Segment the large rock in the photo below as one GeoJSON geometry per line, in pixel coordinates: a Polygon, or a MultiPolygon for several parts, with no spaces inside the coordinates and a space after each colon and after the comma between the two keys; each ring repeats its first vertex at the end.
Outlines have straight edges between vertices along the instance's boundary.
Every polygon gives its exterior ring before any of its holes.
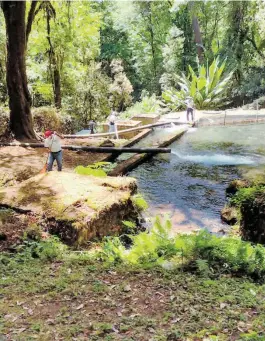
{"type": "Polygon", "coordinates": [[[263,244],[265,244],[265,193],[257,194],[255,198],[251,198],[243,202],[241,206],[241,227],[240,225],[242,237],[247,240],[263,244]]]}
{"type": "Polygon", "coordinates": [[[227,196],[231,196],[235,195],[238,190],[242,188],[247,188],[251,186],[251,182],[245,179],[236,179],[232,181],[231,181],[226,189],[226,194],[227,196]]]}
{"type": "Polygon", "coordinates": [[[237,213],[237,209],[234,207],[227,206],[223,208],[221,212],[221,217],[222,221],[228,224],[229,225],[235,225],[238,221],[237,213]]]}
{"type": "Polygon", "coordinates": [[[0,191],[0,207],[6,207],[13,208],[18,211],[32,213],[39,217],[43,218],[48,230],[52,233],[59,235],[61,239],[70,244],[81,244],[96,237],[100,237],[111,234],[119,233],[122,229],[124,220],[137,220],[137,213],[131,200],[131,195],[137,190],[136,181],[132,178],[99,178],[68,173],[61,172],[51,172],[49,173],[35,176],[17,185],[5,188],[0,191]]]}

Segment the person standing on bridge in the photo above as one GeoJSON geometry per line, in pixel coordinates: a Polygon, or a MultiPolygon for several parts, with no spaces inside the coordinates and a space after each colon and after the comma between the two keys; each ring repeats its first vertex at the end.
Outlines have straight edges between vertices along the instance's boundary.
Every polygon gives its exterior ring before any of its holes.
{"type": "Polygon", "coordinates": [[[188,96],[185,101],[185,103],[187,107],[187,121],[189,121],[189,116],[191,113],[191,119],[193,123],[194,121],[194,103],[192,97],[188,96]]]}

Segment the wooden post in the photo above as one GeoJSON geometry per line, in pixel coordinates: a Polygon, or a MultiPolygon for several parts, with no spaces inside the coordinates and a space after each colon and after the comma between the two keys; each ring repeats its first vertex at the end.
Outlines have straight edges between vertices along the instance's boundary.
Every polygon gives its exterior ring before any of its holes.
{"type": "Polygon", "coordinates": [[[226,124],[226,111],[225,109],[224,122],[224,127],[226,124]]]}
{"type": "Polygon", "coordinates": [[[258,113],[259,107],[258,102],[257,100],[256,111],[257,109],[256,116],[256,124],[258,121],[258,113]]]}

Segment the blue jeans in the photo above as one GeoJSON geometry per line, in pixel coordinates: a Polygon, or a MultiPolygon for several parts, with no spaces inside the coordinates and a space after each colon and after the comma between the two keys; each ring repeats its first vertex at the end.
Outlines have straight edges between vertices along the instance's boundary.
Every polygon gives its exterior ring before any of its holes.
{"type": "Polygon", "coordinates": [[[57,164],[58,171],[62,171],[62,163],[63,157],[62,150],[58,152],[50,152],[49,154],[48,161],[48,165],[47,169],[48,171],[52,171],[54,161],[56,160],[57,164]]]}
{"type": "Polygon", "coordinates": [[[194,117],[193,108],[187,108],[187,121],[189,121],[189,114],[191,114],[191,118],[193,122],[194,121],[194,117]]]}

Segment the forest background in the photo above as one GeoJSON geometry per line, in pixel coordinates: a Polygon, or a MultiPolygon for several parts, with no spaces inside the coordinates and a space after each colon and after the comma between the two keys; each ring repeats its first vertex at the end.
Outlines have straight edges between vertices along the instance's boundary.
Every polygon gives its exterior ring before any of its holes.
{"type": "MultiPolygon", "coordinates": [[[[191,94],[198,109],[229,107],[237,106],[250,102],[264,94],[265,86],[265,23],[264,19],[265,5],[264,1],[132,1],[105,1],[37,1],[27,2],[26,12],[27,24],[27,33],[26,60],[28,85],[34,109],[33,114],[38,125],[43,127],[43,117],[56,121],[59,114],[65,130],[73,131],[86,127],[90,118],[100,122],[107,117],[112,109],[122,113],[125,118],[135,113],[150,113],[181,109],[186,96],[191,94]]],[[[1,116],[3,120],[8,104],[8,94],[6,82],[6,32],[4,16],[1,10],[0,15],[0,92],[1,116]]]]}

